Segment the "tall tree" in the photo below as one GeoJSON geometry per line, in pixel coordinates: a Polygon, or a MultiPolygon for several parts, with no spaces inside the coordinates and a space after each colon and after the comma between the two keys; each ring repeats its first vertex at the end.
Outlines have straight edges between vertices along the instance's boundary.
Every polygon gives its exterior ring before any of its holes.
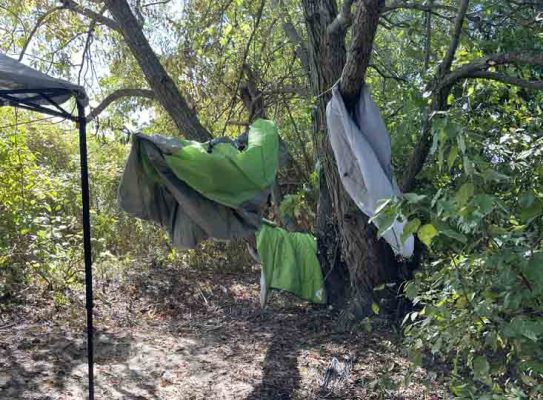
{"type": "MultiPolygon", "coordinates": [[[[388,246],[377,238],[376,230],[354,204],[341,185],[326,129],[325,106],[330,97],[330,90],[336,83],[348,107],[353,105],[371,66],[385,80],[391,78],[398,82],[425,81],[425,92],[429,94],[429,101],[421,116],[420,132],[400,180],[402,191],[414,190],[429,153],[433,124],[438,115],[449,108],[448,98],[456,84],[466,79],[493,80],[529,89],[541,89],[541,82],[495,71],[500,66],[543,65],[541,50],[527,51],[485,52],[479,57],[463,63],[456,57],[468,22],[474,34],[482,37],[494,34],[496,23],[501,17],[510,20],[517,14],[534,7],[531,3],[520,2],[504,7],[492,5],[497,10],[485,15],[481,12],[487,1],[480,1],[470,10],[469,0],[460,0],[452,5],[438,1],[420,2],[372,0],[344,0],[339,9],[335,0],[303,0],[301,4],[306,34],[293,21],[292,12],[282,0],[273,3],[285,37],[292,44],[317,105],[313,115],[313,135],[318,158],[322,166],[316,228],[320,257],[334,300],[340,303],[348,302],[351,314],[364,315],[370,312],[375,286],[383,282],[402,282],[417,264],[417,259],[407,262],[397,260],[388,246]],[[424,17],[421,35],[424,41],[421,71],[412,70],[413,77],[400,77],[387,66],[372,64],[372,50],[379,25],[389,30],[398,27],[403,30],[408,23],[401,18],[406,15],[424,17]],[[451,28],[439,38],[443,56],[438,61],[432,44],[438,39],[432,34],[432,21],[438,18],[451,28]]],[[[105,15],[104,10],[97,11],[72,0],[63,0],[60,8],[69,10],[119,33],[140,67],[150,89],[126,89],[105,99],[99,111],[118,98],[134,95],[156,99],[174,122],[180,133],[190,138],[204,140],[211,136],[170,76],[145,37],[137,4],[132,8],[126,0],[106,0],[105,5],[112,18],[105,15]]],[[[254,23],[242,56],[239,78],[230,90],[234,91],[234,100],[240,91],[243,68],[260,22],[267,17],[263,13],[265,2],[259,1],[253,16],[254,23]]],[[[38,24],[58,10],[52,9],[44,14],[38,24]]],[[[228,111],[228,124],[233,110],[233,102],[228,111]]],[[[222,16],[229,4],[219,10],[222,16]]],[[[267,24],[273,28],[276,18],[267,24]]]]}

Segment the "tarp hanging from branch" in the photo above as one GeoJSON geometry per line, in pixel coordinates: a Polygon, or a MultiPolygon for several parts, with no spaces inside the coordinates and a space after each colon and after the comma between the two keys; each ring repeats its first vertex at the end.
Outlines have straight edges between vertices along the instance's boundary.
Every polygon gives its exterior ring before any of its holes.
{"type": "MultiPolygon", "coordinates": [[[[369,89],[365,84],[352,114],[347,110],[338,87],[333,87],[333,95],[327,106],[326,112],[329,135],[340,177],[344,188],[362,212],[370,218],[375,216],[379,201],[402,196],[393,175],[391,159],[391,142],[384,123],[377,107],[371,98],[369,89]]],[[[414,246],[414,239],[411,234],[403,243],[400,239],[403,232],[405,221],[396,220],[390,229],[384,233],[383,237],[396,253],[404,257],[409,257],[413,254],[414,246]]],[[[374,222],[379,228],[379,221],[374,222]]]]}
{"type": "Polygon", "coordinates": [[[231,143],[211,142],[202,143],[160,136],[133,135],[132,149],[119,187],[119,203],[122,209],[139,218],[156,222],[169,230],[173,244],[182,248],[194,248],[200,241],[210,238],[217,240],[230,240],[246,237],[256,232],[261,224],[263,210],[270,193],[270,187],[275,180],[279,157],[279,141],[277,129],[271,121],[259,120],[251,125],[246,146],[242,152],[231,143]]]}
{"type": "Polygon", "coordinates": [[[317,256],[317,247],[316,238],[309,233],[289,232],[265,221],[257,234],[257,249],[263,268],[261,279],[261,305],[265,306],[270,289],[276,289],[289,292],[303,299],[320,304],[324,304],[326,299],[323,276],[317,256]]]}

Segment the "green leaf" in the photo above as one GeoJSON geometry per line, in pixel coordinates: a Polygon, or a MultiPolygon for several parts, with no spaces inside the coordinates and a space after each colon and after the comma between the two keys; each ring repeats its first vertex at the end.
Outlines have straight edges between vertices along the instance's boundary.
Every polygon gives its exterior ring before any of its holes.
{"type": "Polygon", "coordinates": [[[460,133],[457,137],[458,148],[459,148],[462,154],[464,154],[466,151],[466,147],[464,139],[464,136],[461,134],[460,133]]]}
{"type": "Polygon", "coordinates": [[[381,284],[373,288],[373,291],[379,291],[383,290],[386,286],[384,283],[382,284],[381,284]]]}
{"type": "Polygon", "coordinates": [[[408,299],[412,300],[416,297],[418,293],[418,289],[416,284],[412,282],[408,282],[405,287],[404,292],[405,290],[405,294],[408,299]]]}
{"type": "Polygon", "coordinates": [[[393,200],[393,198],[389,198],[387,199],[381,199],[377,201],[377,206],[375,212],[376,215],[381,213],[393,200]]]}
{"type": "Polygon", "coordinates": [[[536,199],[530,206],[521,208],[520,217],[524,222],[528,222],[534,218],[538,217],[539,216],[543,213],[543,203],[540,199],[536,199]]]}
{"type": "Polygon", "coordinates": [[[380,311],[380,307],[375,303],[372,303],[371,308],[373,313],[377,315],[378,315],[380,311]]]}
{"type": "Polygon", "coordinates": [[[430,249],[431,245],[432,240],[438,233],[437,229],[431,224],[425,224],[418,230],[417,234],[420,240],[430,249]]]}
{"type": "Polygon", "coordinates": [[[474,376],[478,379],[482,379],[487,380],[490,369],[490,366],[485,356],[477,356],[473,361],[473,370],[474,376]]]}
{"type": "Polygon", "coordinates": [[[525,193],[520,194],[518,200],[519,205],[523,208],[527,208],[531,206],[534,202],[536,199],[534,195],[532,193],[528,192],[523,192],[525,193]]]}
{"type": "Polygon", "coordinates": [[[454,139],[462,130],[461,126],[455,123],[453,123],[449,122],[444,128],[444,132],[448,138],[454,139]]]}
{"type": "Polygon", "coordinates": [[[483,173],[483,177],[485,181],[493,181],[498,182],[505,181],[510,179],[510,177],[504,174],[498,172],[491,168],[487,168],[483,173]]]}
{"type": "Polygon", "coordinates": [[[375,221],[378,226],[378,236],[380,237],[384,235],[389,229],[391,229],[394,224],[396,220],[396,215],[395,213],[391,213],[389,214],[379,215],[377,219],[375,221]]]}
{"type": "Polygon", "coordinates": [[[470,159],[465,155],[464,154],[463,161],[464,169],[466,174],[468,175],[472,175],[473,173],[474,172],[472,163],[470,159]]]}
{"type": "Polygon", "coordinates": [[[438,223],[437,226],[438,231],[439,229],[439,234],[442,234],[448,237],[456,240],[460,242],[465,244],[467,241],[467,237],[463,234],[452,229],[448,224],[444,223],[438,223]]]}
{"type": "Polygon", "coordinates": [[[416,219],[411,220],[405,224],[403,231],[400,238],[400,239],[403,244],[408,237],[416,232],[420,226],[421,222],[418,218],[414,218],[416,219]]]}
{"type": "Polygon", "coordinates": [[[449,170],[451,169],[458,155],[458,147],[456,146],[452,146],[449,152],[447,160],[447,165],[449,170]]]}
{"type": "Polygon", "coordinates": [[[411,362],[416,366],[420,366],[422,363],[422,352],[419,350],[411,348],[408,353],[408,356],[411,362]]]}
{"type": "Polygon", "coordinates": [[[410,204],[414,204],[419,202],[428,196],[424,195],[420,195],[415,193],[406,193],[402,195],[407,201],[410,204]]]}
{"type": "Polygon", "coordinates": [[[472,197],[475,189],[473,183],[469,182],[467,182],[462,185],[459,189],[456,194],[456,200],[457,204],[461,207],[466,204],[468,200],[472,197]]]}
{"type": "Polygon", "coordinates": [[[473,199],[472,204],[476,206],[481,214],[486,215],[490,213],[494,208],[495,200],[496,200],[495,196],[494,196],[487,194],[482,194],[475,196],[473,199]]]}

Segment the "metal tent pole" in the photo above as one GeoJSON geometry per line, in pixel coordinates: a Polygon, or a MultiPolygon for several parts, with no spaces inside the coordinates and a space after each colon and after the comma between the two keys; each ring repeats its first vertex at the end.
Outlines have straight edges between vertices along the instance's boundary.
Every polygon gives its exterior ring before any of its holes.
{"type": "Polygon", "coordinates": [[[84,106],[76,99],[77,104],[79,133],[80,155],[81,185],[82,203],[83,209],[82,213],[83,221],[83,238],[84,252],[85,274],[87,324],[87,345],[88,367],[89,400],[94,400],[94,370],[93,366],[94,360],[93,335],[93,303],[92,280],[91,236],[90,213],[90,203],[87,156],[86,129],[86,120],[84,106]]]}

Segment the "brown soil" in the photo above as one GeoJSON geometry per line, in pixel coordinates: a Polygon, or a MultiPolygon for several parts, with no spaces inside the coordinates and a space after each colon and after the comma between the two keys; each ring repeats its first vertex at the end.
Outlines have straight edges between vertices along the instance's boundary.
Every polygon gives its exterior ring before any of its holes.
{"type": "MultiPolygon", "coordinates": [[[[133,271],[122,279],[96,278],[96,367],[96,399],[105,399],[418,399],[443,399],[442,391],[429,372],[418,369],[408,385],[404,380],[409,364],[390,325],[384,325],[370,332],[359,324],[348,331],[339,331],[337,320],[332,311],[298,302],[288,295],[276,294],[267,309],[261,311],[258,301],[258,274],[256,270],[236,274],[157,267],[142,271],[133,271]]],[[[82,399],[86,397],[87,383],[84,326],[84,297],[80,292],[69,294],[70,305],[56,307],[51,299],[44,298],[15,308],[0,319],[0,399],[82,399]]]]}

